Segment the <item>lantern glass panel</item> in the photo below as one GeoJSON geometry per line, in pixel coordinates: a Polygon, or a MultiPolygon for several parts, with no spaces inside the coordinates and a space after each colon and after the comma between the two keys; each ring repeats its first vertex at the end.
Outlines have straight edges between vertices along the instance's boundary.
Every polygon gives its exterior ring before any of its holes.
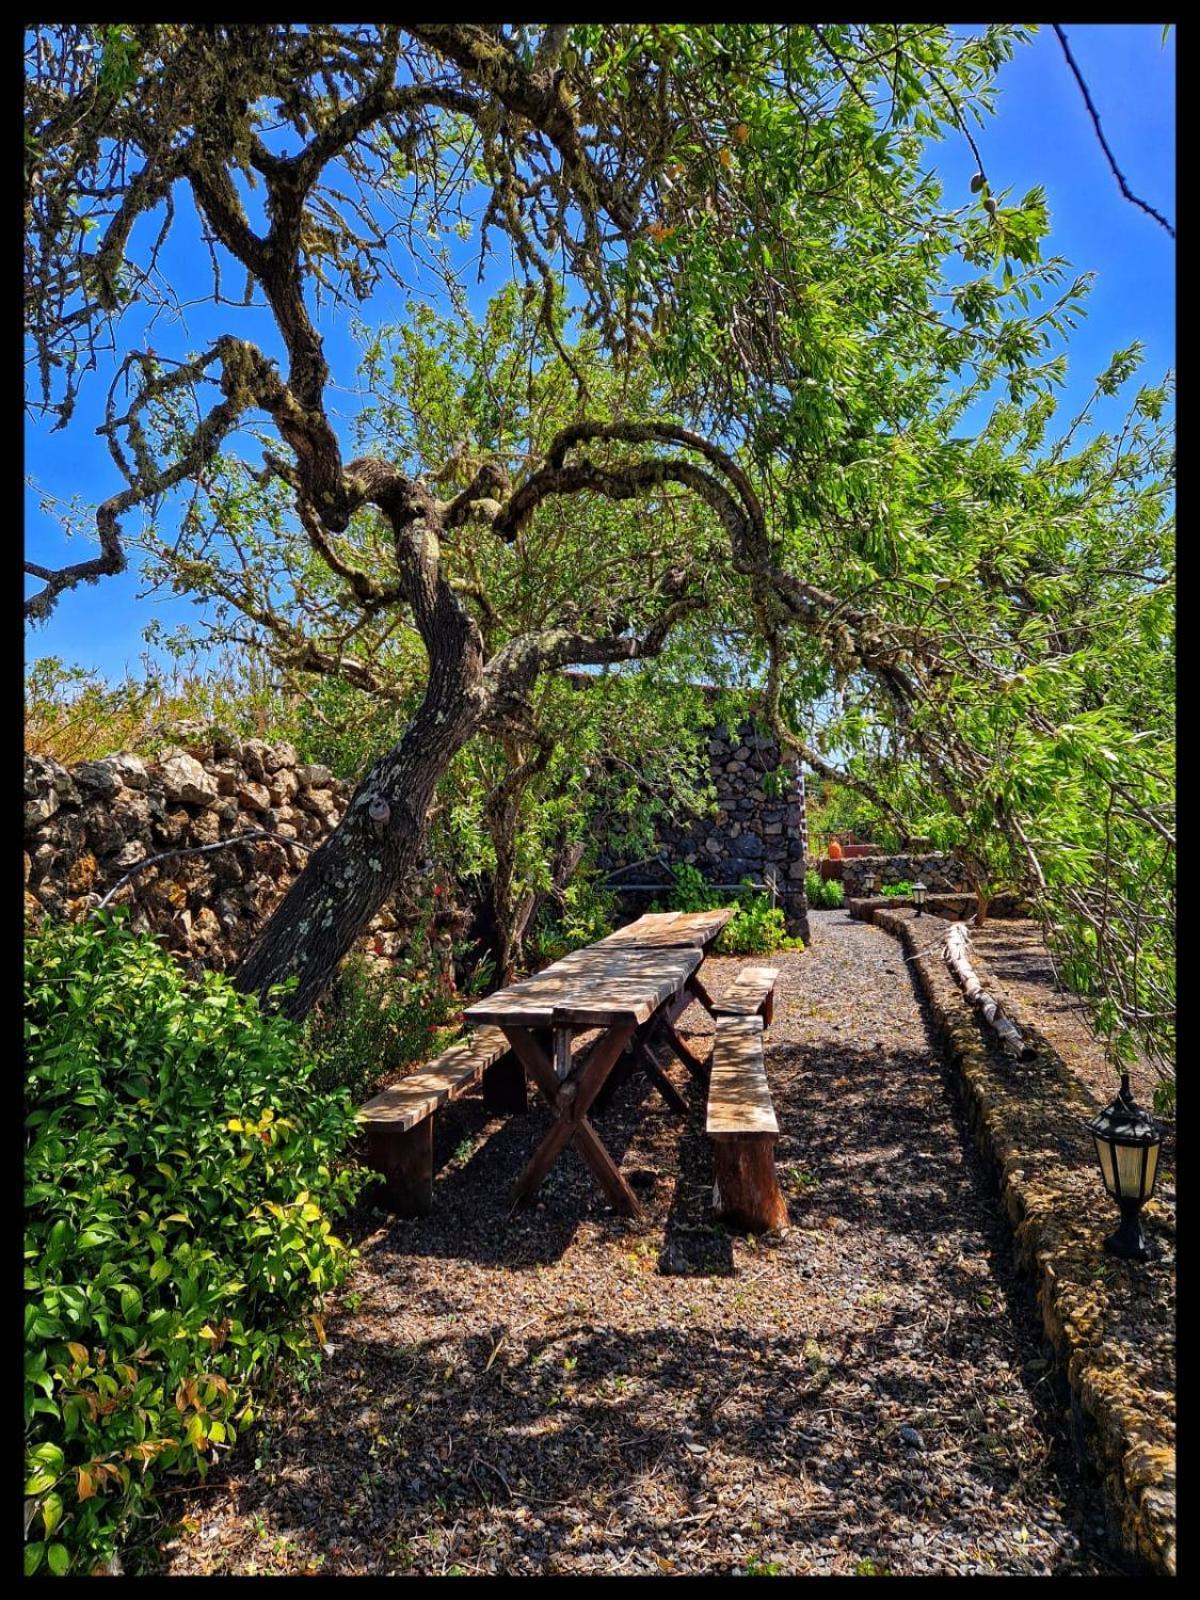
{"type": "Polygon", "coordinates": [[[1120,1196],[1132,1199],[1141,1197],[1145,1146],[1130,1146],[1117,1143],[1115,1147],[1117,1174],[1120,1196]]]}
{"type": "Polygon", "coordinates": [[[1153,1193],[1157,1172],[1158,1157],[1161,1146],[1157,1144],[1149,1147],[1146,1152],[1146,1164],[1142,1184],[1142,1196],[1143,1200],[1149,1199],[1153,1193]]]}
{"type": "Polygon", "coordinates": [[[1095,1144],[1104,1182],[1107,1190],[1115,1198],[1120,1198],[1120,1192],[1117,1186],[1114,1168],[1112,1147],[1108,1140],[1096,1134],[1095,1144]]]}

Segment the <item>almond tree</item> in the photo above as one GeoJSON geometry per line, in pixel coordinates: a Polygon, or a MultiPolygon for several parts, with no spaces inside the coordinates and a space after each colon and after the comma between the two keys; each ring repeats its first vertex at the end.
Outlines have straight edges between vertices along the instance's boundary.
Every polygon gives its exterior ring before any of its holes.
{"type": "MultiPolygon", "coordinates": [[[[27,301],[34,403],[65,426],[93,368],[115,369],[103,430],[125,487],[98,507],[99,556],[57,570],[31,563],[30,617],[45,616],[63,590],[123,568],[129,516],[191,495],[184,528],[255,428],[268,432],[258,488],[280,497],[264,529],[294,528],[358,631],[403,627],[425,655],[419,695],[401,737],[366,772],[343,821],[263,929],[238,979],[257,992],[295,976],[287,1008],[302,1015],[372,912],[414,868],[438,778],[473,737],[528,739],[532,685],[560,667],[650,660],[674,638],[734,650],[763,682],[768,713],[804,760],[911,814],[931,792],[958,844],[988,868],[989,837],[1039,892],[1072,850],[1069,812],[1003,774],[1015,748],[1023,771],[1080,719],[1107,648],[1088,628],[1089,606],[1123,623],[1123,683],[1162,661],[1162,631],[1151,606],[1140,663],[1132,631],[1143,593],[1170,592],[1165,565],[1122,559],[1121,523],[1131,497],[1157,551],[1167,518],[1159,443],[1087,451],[1045,441],[1046,402],[1063,373],[1055,348],[1086,290],[1039,254],[1048,216],[1037,190],[1018,201],[993,185],[971,131],[990,107],[993,77],[1025,30],[993,28],[962,41],[940,26],[592,25],[152,26],[31,29],[26,133],[27,301]],[[320,309],[362,305],[385,280],[407,284],[405,263],[447,228],[507,247],[542,331],[572,375],[573,413],[517,462],[483,432],[444,459],[350,450],[332,411],[320,309]],[[162,265],[184,212],[211,252],[213,294],[229,327],[200,354],[159,348],[175,296],[162,265]],[[999,382],[1032,422],[1026,454],[1009,461],[994,429],[972,443],[954,435],[965,405],[999,382]],[[800,707],[831,691],[847,700],[868,753],[847,771],[803,735],[800,707]],[[948,129],[971,142],[980,166],[968,197],[951,207],[923,166],[923,141],[948,129]],[[631,410],[574,353],[578,324],[619,374],[646,362],[658,387],[631,410]],[[557,529],[595,527],[584,563],[552,560],[557,529]],[[512,574],[537,572],[548,604],[512,611],[512,574]],[[685,504],[689,538],[664,542],[660,518],[685,504]],[[1009,739],[992,712],[1001,693],[1020,711],[1009,739]]],[[[208,551],[181,546],[180,580],[236,608],[300,672],[336,673],[370,693],[387,686],[343,630],[297,621],[273,591],[228,582],[238,529],[219,525],[208,551]]],[[[1134,708],[1126,702],[1109,718],[1124,736],[1103,742],[1120,772],[1106,790],[1089,752],[1073,762],[1074,816],[1094,815],[1097,795],[1118,795],[1110,815],[1173,849],[1159,774],[1134,780],[1134,708]]],[[[1137,966],[1144,941],[1131,884],[1103,900],[1104,938],[1137,966]]],[[[1136,979],[1121,1029],[1173,1008],[1147,1004],[1136,979]]],[[[1103,878],[1094,850],[1081,872],[1088,896],[1103,878]]],[[[1125,957],[1095,975],[1104,994],[1125,957]]]]}

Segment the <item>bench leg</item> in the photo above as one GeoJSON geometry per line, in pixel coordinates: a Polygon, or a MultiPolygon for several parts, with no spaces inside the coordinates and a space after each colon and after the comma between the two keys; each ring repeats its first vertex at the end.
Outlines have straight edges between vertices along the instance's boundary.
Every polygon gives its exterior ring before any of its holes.
{"type": "Polygon", "coordinates": [[[525,1070],[515,1054],[510,1051],[484,1070],[482,1086],[485,1105],[491,1113],[504,1114],[526,1111],[528,1102],[525,1070]]]}
{"type": "Polygon", "coordinates": [[[391,1210],[402,1216],[425,1216],[432,1210],[433,1162],[433,1118],[432,1114],[409,1130],[390,1129],[386,1127],[367,1128],[366,1162],[372,1169],[381,1173],[385,1181],[384,1199],[391,1210]]]}
{"type": "Polygon", "coordinates": [[[777,1183],[774,1160],[774,1138],[756,1137],[713,1140],[715,1178],[713,1202],[718,1217],[756,1232],[787,1226],[789,1220],[786,1203],[777,1183]]]}

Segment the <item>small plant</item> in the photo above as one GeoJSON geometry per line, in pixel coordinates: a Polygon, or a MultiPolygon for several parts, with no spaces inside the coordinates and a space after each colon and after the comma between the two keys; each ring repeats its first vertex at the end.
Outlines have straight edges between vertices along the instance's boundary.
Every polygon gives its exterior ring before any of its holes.
{"type": "Polygon", "coordinates": [[[805,892],[808,905],[813,909],[834,909],[842,907],[844,903],[844,892],[842,884],[835,880],[824,880],[815,869],[809,869],[805,876],[805,892]]]}
{"type": "MultiPolygon", "coordinates": [[[[726,925],[714,945],[715,953],[744,955],[767,954],[779,949],[804,950],[803,940],[787,936],[783,912],[771,904],[766,894],[747,878],[737,892],[735,914],[726,925]]],[[[671,869],[674,881],[665,909],[682,912],[698,912],[717,909],[728,903],[727,899],[710,886],[696,867],[686,864],[677,864],[671,869]]],[[[656,901],[652,909],[663,909],[656,901]]]]}
{"type": "Polygon", "coordinates": [[[355,953],[346,959],[331,990],[305,1024],[305,1040],[313,1061],[313,1086],[321,1091],[348,1089],[357,1102],[367,1098],[381,1084],[400,1075],[405,1068],[436,1053],[450,1037],[462,998],[415,955],[385,967],[374,964],[366,956],[355,953]]]}
{"type": "Polygon", "coordinates": [[[896,884],[882,887],[880,892],[883,896],[890,897],[904,896],[911,894],[913,886],[909,880],[902,880],[896,884]]]}
{"type": "Polygon", "coordinates": [[[745,1563],[743,1575],[748,1576],[776,1576],[781,1575],[782,1569],[781,1564],[777,1562],[764,1560],[757,1556],[749,1556],[745,1563]]]}
{"type": "Polygon", "coordinates": [[[854,1575],[860,1577],[878,1577],[891,1575],[890,1569],[884,1563],[876,1562],[873,1558],[867,1557],[859,1561],[854,1568],[854,1575]]]}

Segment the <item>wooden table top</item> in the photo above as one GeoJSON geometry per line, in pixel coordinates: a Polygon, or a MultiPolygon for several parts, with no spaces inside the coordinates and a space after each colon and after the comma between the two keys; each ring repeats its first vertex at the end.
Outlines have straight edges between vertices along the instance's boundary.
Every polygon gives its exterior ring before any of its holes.
{"type": "Polygon", "coordinates": [[[625,947],[654,948],[695,947],[706,949],[716,938],[734,914],[735,907],[725,907],[709,911],[647,913],[598,942],[597,948],[621,948],[625,947]]]}
{"type": "Polygon", "coordinates": [[[573,952],[541,972],[487,996],[464,1010],[468,1023],[537,1027],[606,1027],[644,1023],[665,1001],[675,995],[702,961],[702,950],[694,945],[659,948],[608,946],[604,942],[573,952]]]}

